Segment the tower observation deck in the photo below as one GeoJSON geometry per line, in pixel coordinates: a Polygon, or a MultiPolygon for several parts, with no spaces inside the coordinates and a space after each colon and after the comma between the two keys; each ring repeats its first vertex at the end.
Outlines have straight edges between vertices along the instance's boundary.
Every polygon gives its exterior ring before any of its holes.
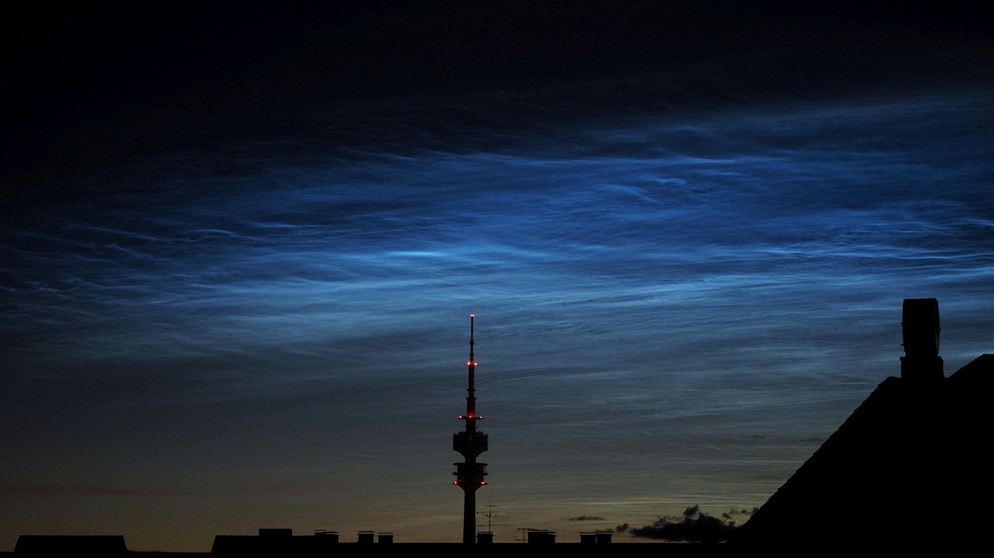
{"type": "Polygon", "coordinates": [[[476,462],[477,457],[488,449],[488,435],[477,430],[477,422],[483,418],[476,413],[475,376],[476,363],[474,352],[474,326],[475,314],[470,314],[470,330],[468,371],[467,406],[466,413],[458,418],[466,423],[464,430],[453,435],[453,449],[464,457],[464,463],[454,463],[456,468],[454,484],[462,488],[464,493],[463,543],[472,544],[476,542],[476,515],[475,494],[477,489],[486,483],[486,463],[476,462]]]}

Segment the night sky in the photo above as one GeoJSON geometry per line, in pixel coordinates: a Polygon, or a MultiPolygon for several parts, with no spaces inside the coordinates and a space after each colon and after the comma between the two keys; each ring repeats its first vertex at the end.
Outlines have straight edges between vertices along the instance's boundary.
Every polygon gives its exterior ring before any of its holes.
{"type": "MultiPolygon", "coordinates": [[[[461,542],[463,491],[454,486],[452,434],[464,428],[470,314],[475,313],[476,398],[481,430],[489,434],[488,483],[476,493],[482,529],[490,518],[496,542],[512,542],[527,528],[551,529],[559,541],[577,542],[580,532],[647,525],[692,506],[743,523],[886,377],[900,375],[902,300],[938,298],[947,376],[994,346],[994,49],[987,16],[954,2],[647,2],[458,1],[246,2],[231,10],[185,2],[9,2],[3,9],[3,196],[0,202],[0,550],[11,550],[21,534],[121,534],[132,550],[209,551],[215,535],[255,534],[260,527],[336,531],[348,542],[361,530],[394,533],[396,542],[461,542]]],[[[873,513],[927,515],[938,510],[874,509],[873,513]]]]}

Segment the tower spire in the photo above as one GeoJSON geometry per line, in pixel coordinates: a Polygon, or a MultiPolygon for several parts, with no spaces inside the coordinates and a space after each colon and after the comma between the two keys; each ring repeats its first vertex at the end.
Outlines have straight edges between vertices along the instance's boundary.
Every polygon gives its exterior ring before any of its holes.
{"type": "Polygon", "coordinates": [[[475,371],[477,364],[475,360],[474,347],[475,343],[474,334],[475,314],[470,314],[470,331],[468,369],[467,405],[466,414],[459,417],[465,424],[464,430],[453,435],[453,449],[464,457],[464,463],[454,463],[456,479],[453,483],[464,490],[463,543],[471,544],[476,542],[476,526],[475,493],[478,488],[486,483],[484,479],[486,475],[486,463],[478,463],[475,458],[488,449],[488,435],[482,432],[478,432],[476,423],[484,417],[476,415],[475,378],[475,371]]]}
{"type": "MultiPolygon", "coordinates": [[[[467,406],[467,416],[471,418],[475,416],[475,372],[476,364],[474,350],[475,341],[474,338],[474,330],[475,314],[470,314],[469,358],[467,363],[468,369],[467,406]]],[[[475,419],[467,421],[467,429],[471,430],[475,430],[475,419]]]]}

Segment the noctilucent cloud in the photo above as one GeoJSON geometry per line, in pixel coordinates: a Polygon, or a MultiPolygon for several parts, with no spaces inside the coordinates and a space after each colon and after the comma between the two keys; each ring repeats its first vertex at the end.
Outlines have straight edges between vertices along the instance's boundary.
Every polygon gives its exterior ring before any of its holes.
{"type": "MultiPolygon", "coordinates": [[[[167,128],[135,125],[156,112],[127,111],[126,136],[157,138],[144,147],[115,140],[109,108],[77,120],[51,118],[33,139],[50,137],[61,151],[8,166],[0,251],[0,448],[0,550],[11,550],[21,534],[122,534],[136,550],[207,551],[217,534],[253,534],[266,527],[337,531],[348,541],[361,529],[394,533],[396,541],[461,541],[463,492],[453,485],[453,436],[465,407],[470,313],[474,313],[478,427],[489,435],[487,484],[476,493],[480,524],[508,543],[529,528],[553,529],[562,541],[579,540],[579,532],[643,526],[692,506],[743,523],[887,376],[900,375],[902,299],[938,298],[946,375],[992,349],[994,266],[994,96],[987,65],[945,67],[930,53],[928,77],[904,68],[895,82],[829,75],[807,88],[758,78],[763,67],[782,80],[804,66],[802,80],[818,73],[796,49],[757,65],[751,80],[728,49],[728,65],[702,64],[671,72],[658,63],[640,72],[565,72],[556,79],[462,81],[450,66],[435,89],[408,92],[401,77],[370,92],[249,111],[219,128],[180,119],[167,128]]],[[[430,26],[397,7],[381,20],[361,19],[365,29],[408,28],[387,17],[430,26]]]]}

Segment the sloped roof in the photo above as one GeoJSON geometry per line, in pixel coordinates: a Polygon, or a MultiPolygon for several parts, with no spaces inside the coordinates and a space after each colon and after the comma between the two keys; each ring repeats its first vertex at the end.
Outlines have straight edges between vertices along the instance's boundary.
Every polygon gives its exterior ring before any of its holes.
{"type": "Polygon", "coordinates": [[[888,377],[726,543],[739,546],[882,545],[988,543],[989,510],[994,492],[994,461],[991,442],[994,437],[994,415],[991,408],[994,355],[983,354],[950,376],[928,382],[901,377],[888,377]]]}

